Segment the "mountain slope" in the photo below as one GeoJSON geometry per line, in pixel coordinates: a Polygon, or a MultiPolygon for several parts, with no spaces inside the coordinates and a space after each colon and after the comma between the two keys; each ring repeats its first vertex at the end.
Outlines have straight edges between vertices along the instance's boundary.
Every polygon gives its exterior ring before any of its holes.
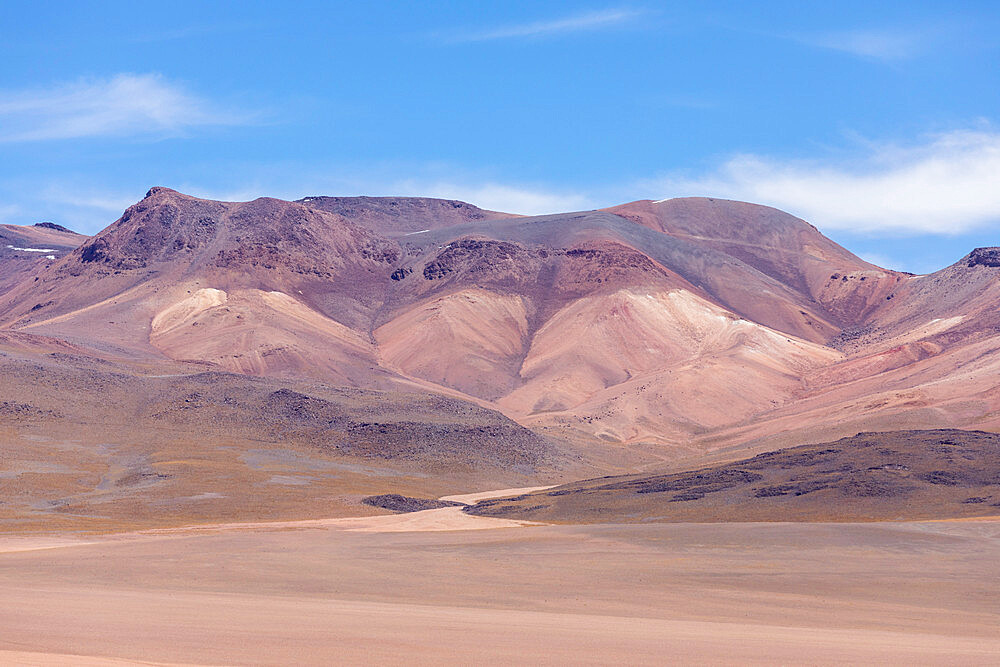
{"type": "MultiPolygon", "coordinates": [[[[736,258],[764,274],[811,298],[825,310],[825,315],[840,328],[863,321],[900,277],[898,273],[886,271],[861,260],[825,237],[812,225],[779,210],[750,203],[704,198],[680,198],[656,202],[642,201],[611,208],[607,210],[673,237],[693,241],[736,258]]],[[[730,288],[720,283],[719,290],[730,288]]]]}
{"type": "Polygon", "coordinates": [[[467,511],[482,516],[579,523],[601,522],[616,523],[663,521],[709,522],[716,521],[832,521],[917,520],[996,515],[1000,502],[1000,434],[957,430],[932,430],[859,434],[833,442],[795,447],[770,452],[728,464],[677,473],[602,478],[569,484],[558,488],[512,498],[481,501],[467,511]]]}
{"type": "Polygon", "coordinates": [[[882,270],[861,260],[825,238],[805,222],[774,209],[735,202],[694,198],[661,202],[637,202],[608,210],[483,222],[430,231],[406,240],[418,258],[406,266],[415,270],[437,262],[439,253],[447,262],[448,243],[465,235],[550,249],[575,247],[592,242],[615,243],[640,253],[662,267],[667,268],[711,300],[737,314],[770,327],[821,344],[863,316],[869,301],[879,303],[888,287],[901,279],[903,274],[882,270]],[[670,217],[679,206],[685,211],[685,220],[709,220],[701,227],[672,225],[670,217]]]}
{"type": "Polygon", "coordinates": [[[0,332],[0,455],[3,501],[0,505],[0,531],[114,531],[226,521],[304,519],[372,513],[360,501],[368,495],[391,492],[436,497],[454,489],[519,487],[541,478],[556,479],[582,467],[566,458],[549,441],[490,409],[418,390],[389,392],[338,388],[309,380],[254,377],[167,362],[100,360],[65,342],[21,332],[0,332]]]}
{"type": "Polygon", "coordinates": [[[29,226],[11,225],[0,225],[0,296],[42,268],[52,263],[85,242],[88,237],[76,233],[53,223],[43,222],[29,226]]]}
{"type": "Polygon", "coordinates": [[[381,302],[380,291],[400,254],[396,244],[336,215],[269,198],[238,204],[195,199],[164,188],[154,188],[118,221],[58,262],[38,272],[37,280],[20,284],[0,301],[0,318],[16,328],[92,342],[98,349],[111,347],[133,356],[160,356],[214,363],[229,359],[222,367],[255,372],[308,370],[319,376],[324,368],[341,381],[364,371],[369,384],[374,361],[367,342],[363,323],[381,302]],[[168,311],[176,311],[203,289],[234,293],[235,302],[184,324],[213,332],[203,354],[189,344],[192,337],[153,329],[153,321],[168,311]],[[339,363],[313,361],[309,350],[329,346],[338,350],[331,354],[339,363]],[[279,353],[277,363],[260,363],[268,353],[279,353]],[[252,362],[230,362],[248,356],[258,359],[252,362]],[[235,308],[240,299],[253,305],[235,308]],[[357,368],[335,370],[342,363],[357,368]],[[280,331],[278,340],[263,340],[280,331]]]}
{"type": "Polygon", "coordinates": [[[533,429],[573,442],[645,443],[665,457],[759,442],[777,434],[841,435],[870,421],[905,426],[989,425],[1000,383],[992,380],[1000,330],[995,310],[1000,262],[989,249],[978,250],[954,266],[926,277],[883,270],[859,259],[798,218],[764,206],[704,198],[633,202],[606,210],[517,218],[458,202],[418,198],[307,198],[294,203],[265,198],[243,203],[207,201],[155,187],[119,220],[60,259],[38,266],[0,297],[0,326],[44,341],[55,338],[97,357],[282,378],[306,378],[345,387],[431,391],[491,406],[533,429]]]}
{"type": "Polygon", "coordinates": [[[467,202],[416,197],[337,197],[315,196],[301,199],[296,202],[315,209],[337,214],[363,227],[383,235],[393,236],[417,234],[433,229],[478,221],[515,217],[514,215],[481,209],[467,202]]]}

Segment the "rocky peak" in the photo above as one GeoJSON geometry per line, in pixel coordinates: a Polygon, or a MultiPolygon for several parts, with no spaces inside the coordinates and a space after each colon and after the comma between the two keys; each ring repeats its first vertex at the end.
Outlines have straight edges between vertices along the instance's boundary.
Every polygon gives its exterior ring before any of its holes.
{"type": "Polygon", "coordinates": [[[971,268],[976,266],[993,267],[1000,267],[1000,247],[981,247],[973,250],[967,257],[967,266],[971,268]]]}
{"type": "Polygon", "coordinates": [[[45,222],[34,223],[33,227],[48,229],[61,232],[72,234],[79,234],[63,226],[52,222],[45,221],[45,222]]]}
{"type": "Polygon", "coordinates": [[[91,266],[100,271],[124,271],[157,267],[183,270],[195,266],[241,270],[256,267],[267,270],[282,270],[297,274],[328,278],[353,262],[373,262],[378,265],[390,265],[398,259],[399,252],[396,244],[340,216],[292,202],[269,198],[260,198],[246,202],[222,202],[195,198],[164,187],[153,187],[145,198],[127,209],[120,219],[101,232],[77,251],[75,265],[66,269],[79,272],[82,267],[91,266]]]}
{"type": "Polygon", "coordinates": [[[180,193],[172,189],[166,187],[160,186],[152,186],[147,192],[144,197],[144,200],[154,196],[163,194],[180,195],[180,193]]]}
{"type": "Polygon", "coordinates": [[[463,201],[416,197],[339,197],[311,196],[297,201],[311,208],[337,214],[373,231],[394,234],[418,232],[474,222],[510,217],[506,214],[485,210],[463,201]]]}

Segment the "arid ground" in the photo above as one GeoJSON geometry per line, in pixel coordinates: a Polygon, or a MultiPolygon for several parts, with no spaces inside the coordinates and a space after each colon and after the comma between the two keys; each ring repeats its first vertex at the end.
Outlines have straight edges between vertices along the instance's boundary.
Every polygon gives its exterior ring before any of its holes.
{"type": "Polygon", "coordinates": [[[782,523],[526,526],[479,530],[434,530],[434,521],[410,525],[410,532],[357,531],[361,524],[312,524],[187,530],[93,538],[75,543],[64,538],[5,538],[0,545],[0,660],[22,664],[194,663],[199,664],[341,664],[518,663],[525,664],[804,663],[995,664],[1000,656],[1000,581],[995,572],[1000,553],[1000,521],[974,520],[913,523],[782,523]]]}

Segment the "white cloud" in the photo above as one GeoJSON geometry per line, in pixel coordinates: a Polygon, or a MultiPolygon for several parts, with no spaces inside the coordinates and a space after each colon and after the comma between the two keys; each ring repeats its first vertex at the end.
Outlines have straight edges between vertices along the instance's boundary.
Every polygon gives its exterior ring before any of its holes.
{"type": "Polygon", "coordinates": [[[894,259],[886,255],[880,253],[866,252],[862,252],[858,256],[865,261],[880,267],[889,269],[900,270],[901,263],[894,259]]]}
{"type": "Polygon", "coordinates": [[[140,189],[130,192],[125,189],[113,191],[82,182],[32,182],[24,179],[0,182],[0,201],[16,201],[16,205],[0,206],[0,222],[19,224],[31,224],[42,221],[52,221],[83,233],[95,233],[121,216],[124,210],[141,199],[146,189],[140,189]]]}
{"type": "Polygon", "coordinates": [[[799,216],[823,228],[865,233],[960,234],[1000,224],[1000,132],[961,130],[935,136],[916,146],[869,145],[867,155],[850,164],[787,160],[750,155],[735,156],[710,174],[700,178],[666,178],[653,185],[661,194],[675,196],[699,194],[745,200],[775,206],[799,216]]]}
{"type": "Polygon", "coordinates": [[[593,202],[586,196],[571,192],[557,192],[540,188],[526,187],[496,183],[489,183],[466,185],[446,182],[420,183],[409,181],[391,186],[388,191],[401,196],[420,196],[447,199],[458,199],[486,209],[525,215],[540,215],[595,208],[593,202]]]}
{"type": "Polygon", "coordinates": [[[214,108],[206,101],[155,74],[120,74],[108,79],[89,79],[52,87],[15,91],[0,91],[0,142],[20,142],[102,136],[160,136],[177,134],[188,128],[200,126],[244,124],[251,120],[250,115],[228,112],[214,108]]]}
{"type": "Polygon", "coordinates": [[[874,30],[858,29],[797,37],[798,41],[814,46],[843,52],[858,56],[883,60],[898,60],[913,56],[921,49],[926,41],[926,35],[919,32],[892,29],[874,30]]]}
{"type": "Polygon", "coordinates": [[[70,208],[81,209],[88,209],[96,211],[114,213],[119,215],[127,208],[139,200],[134,194],[116,193],[90,189],[82,189],[58,185],[50,185],[42,190],[42,199],[70,208]]]}
{"type": "Polygon", "coordinates": [[[639,11],[619,8],[588,12],[545,21],[538,21],[501,27],[475,32],[469,32],[451,36],[452,41],[465,42],[484,41],[513,38],[534,37],[599,29],[623,24],[643,14],[639,11]]]}

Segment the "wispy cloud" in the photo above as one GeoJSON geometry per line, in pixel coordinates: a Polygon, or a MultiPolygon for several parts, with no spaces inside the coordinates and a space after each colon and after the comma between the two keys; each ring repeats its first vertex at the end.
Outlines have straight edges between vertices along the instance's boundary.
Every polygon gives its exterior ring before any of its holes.
{"type": "Polygon", "coordinates": [[[27,225],[42,221],[52,221],[83,233],[94,233],[120,217],[123,211],[142,197],[142,192],[130,193],[105,191],[98,187],[69,182],[34,182],[22,179],[16,179],[11,181],[0,181],[0,201],[6,202],[0,208],[0,223],[27,225]]]}
{"type": "Polygon", "coordinates": [[[128,40],[135,43],[147,43],[180,40],[206,37],[206,36],[250,30],[262,28],[261,24],[245,22],[234,22],[232,23],[208,24],[194,24],[177,28],[134,35],[128,40]]]}
{"type": "Polygon", "coordinates": [[[85,188],[70,186],[63,184],[57,185],[53,184],[41,189],[40,193],[43,199],[67,208],[88,210],[96,213],[120,215],[127,208],[138,201],[136,193],[112,192],[91,188],[85,188]]]}
{"type": "Polygon", "coordinates": [[[486,209],[526,215],[537,215],[578,210],[587,210],[620,202],[613,199],[602,203],[576,189],[541,183],[528,184],[515,181],[492,178],[454,166],[446,168],[439,164],[427,165],[408,165],[404,168],[411,172],[427,172],[409,177],[399,177],[399,165],[390,170],[361,166],[350,167],[322,165],[286,164],[277,173],[272,169],[246,172],[229,183],[213,188],[206,188],[196,183],[184,182],[163,184],[194,196],[225,201],[245,201],[264,196],[293,200],[308,196],[349,196],[356,195],[379,196],[415,196],[462,200],[486,209]]]}
{"type": "Polygon", "coordinates": [[[867,252],[862,252],[859,256],[863,260],[880,267],[896,270],[906,270],[902,268],[902,263],[891,257],[881,253],[867,252]]]}
{"type": "Polygon", "coordinates": [[[246,124],[254,119],[252,114],[224,110],[155,74],[120,74],[108,79],[89,79],[51,87],[14,91],[0,91],[0,142],[23,142],[103,136],[170,136],[198,126],[246,124]]]}
{"type": "Polygon", "coordinates": [[[502,26],[489,29],[464,31],[450,36],[450,41],[459,42],[472,42],[518,38],[528,38],[602,29],[624,24],[641,16],[645,12],[623,8],[611,8],[566,16],[559,18],[502,26]]]}
{"type": "Polygon", "coordinates": [[[734,156],[712,173],[698,178],[666,178],[653,185],[658,191],[671,196],[700,194],[745,200],[779,207],[825,228],[865,234],[930,234],[953,235],[1000,226],[1000,133],[990,130],[959,130],[933,136],[914,145],[868,144],[865,155],[849,164],[816,160],[787,160],[751,155],[734,156]]]}
{"type": "Polygon", "coordinates": [[[569,191],[564,192],[546,188],[506,184],[494,182],[466,184],[447,182],[426,182],[407,181],[394,184],[388,191],[401,195],[412,196],[423,196],[466,201],[486,209],[526,215],[539,215],[577,210],[586,210],[594,207],[593,202],[584,195],[569,191]]]}
{"type": "Polygon", "coordinates": [[[897,29],[858,29],[797,36],[794,40],[816,47],[839,51],[861,57],[883,60],[900,60],[914,56],[923,49],[929,40],[929,35],[922,31],[897,29]]]}

